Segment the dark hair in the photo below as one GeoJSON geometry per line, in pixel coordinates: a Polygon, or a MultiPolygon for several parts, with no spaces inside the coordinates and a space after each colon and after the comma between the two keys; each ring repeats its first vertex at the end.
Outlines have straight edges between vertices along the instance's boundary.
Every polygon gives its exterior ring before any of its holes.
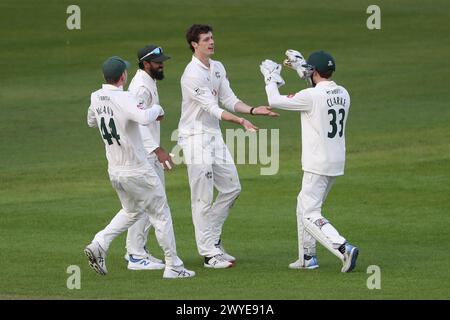
{"type": "Polygon", "coordinates": [[[317,71],[322,78],[324,78],[329,79],[333,73],[333,70],[329,70],[325,72],[321,72],[317,71]]]}
{"type": "Polygon", "coordinates": [[[113,85],[117,83],[120,79],[122,75],[122,74],[117,77],[118,78],[107,77],[109,78],[105,77],[105,79],[106,83],[109,84],[113,85]]]}
{"type": "Polygon", "coordinates": [[[139,61],[138,65],[139,67],[139,69],[144,70],[144,65],[143,61],[139,61]]]}
{"type": "Polygon", "coordinates": [[[186,39],[189,45],[192,52],[195,52],[195,50],[191,44],[192,41],[198,43],[200,35],[201,34],[205,34],[214,30],[211,26],[207,25],[198,24],[194,24],[187,30],[186,35],[186,39]]]}

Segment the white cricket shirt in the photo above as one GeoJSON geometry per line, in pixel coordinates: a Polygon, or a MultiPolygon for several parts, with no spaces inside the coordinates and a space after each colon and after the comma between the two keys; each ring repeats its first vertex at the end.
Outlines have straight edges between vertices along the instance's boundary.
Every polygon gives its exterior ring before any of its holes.
{"type": "Polygon", "coordinates": [[[187,65],[181,78],[182,100],[182,105],[181,116],[178,127],[180,136],[186,136],[204,133],[221,134],[219,121],[224,110],[219,107],[219,103],[229,110],[234,112],[234,106],[239,100],[233,92],[228,81],[225,69],[221,62],[209,59],[210,67],[205,66],[200,60],[193,56],[191,62],[187,65]]]}
{"type": "Polygon", "coordinates": [[[345,158],[345,127],[348,116],[350,104],[350,97],[346,89],[332,81],[323,81],[318,83],[315,87],[302,90],[294,95],[285,96],[280,94],[276,83],[269,83],[266,87],[269,105],[276,108],[301,112],[302,142],[302,167],[304,171],[327,176],[338,176],[344,174],[345,158]]]}
{"type": "MultiPolygon", "coordinates": [[[[141,105],[146,109],[150,108],[154,105],[160,105],[156,82],[145,70],[138,69],[130,84],[128,89],[136,98],[141,105]]],[[[160,121],[154,121],[146,126],[140,126],[140,130],[145,150],[149,153],[153,152],[156,148],[160,146],[160,121]]]]}
{"type": "Polygon", "coordinates": [[[139,125],[148,125],[150,122],[155,121],[158,116],[163,114],[163,110],[160,106],[153,108],[143,110],[131,93],[115,86],[106,84],[100,89],[91,94],[91,103],[88,109],[87,122],[90,127],[98,127],[104,142],[109,173],[124,172],[140,169],[148,164],[141,136],[139,130],[139,125]]]}

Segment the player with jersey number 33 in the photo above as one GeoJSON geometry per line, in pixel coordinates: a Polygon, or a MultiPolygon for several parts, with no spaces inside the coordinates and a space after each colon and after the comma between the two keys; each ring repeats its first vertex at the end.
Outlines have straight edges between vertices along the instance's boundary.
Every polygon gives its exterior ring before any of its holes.
{"type": "Polygon", "coordinates": [[[347,90],[330,79],[335,69],[335,61],[331,55],[323,51],[319,51],[312,53],[306,62],[300,52],[293,50],[287,50],[284,65],[295,70],[302,79],[307,81],[311,87],[300,91],[293,95],[280,95],[278,88],[285,83],[280,74],[282,66],[270,60],[263,61],[260,68],[266,83],[265,89],[270,107],[301,112],[302,140],[302,167],[304,172],[301,190],[297,199],[297,219],[299,250],[299,259],[288,266],[293,269],[315,269],[319,267],[316,255],[316,240],[341,260],[343,264],[341,272],[350,272],[355,268],[359,250],[347,242],[322,214],[322,206],[337,177],[344,174],[345,156],[345,127],[350,105],[350,98],[347,90]]]}

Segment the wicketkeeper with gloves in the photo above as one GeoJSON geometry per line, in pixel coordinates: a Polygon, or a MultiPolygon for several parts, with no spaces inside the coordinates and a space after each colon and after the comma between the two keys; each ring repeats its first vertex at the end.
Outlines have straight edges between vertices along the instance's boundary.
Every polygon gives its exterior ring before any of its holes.
{"type": "Polygon", "coordinates": [[[350,104],[350,97],[346,89],[332,81],[331,77],[336,68],[334,58],[323,50],[312,53],[306,62],[300,52],[293,50],[287,50],[284,65],[295,70],[301,78],[307,82],[310,87],[300,91],[293,95],[280,95],[278,88],[285,84],[281,74],[282,66],[270,60],[266,60],[261,63],[260,68],[265,80],[269,105],[274,108],[301,112],[302,138],[302,168],[304,172],[301,190],[297,199],[297,218],[299,253],[299,259],[288,266],[292,269],[315,269],[319,267],[316,255],[316,239],[343,262],[342,272],[350,272],[355,268],[359,250],[347,242],[322,214],[322,206],[337,177],[344,174],[345,158],[345,127],[348,116],[350,104]]]}

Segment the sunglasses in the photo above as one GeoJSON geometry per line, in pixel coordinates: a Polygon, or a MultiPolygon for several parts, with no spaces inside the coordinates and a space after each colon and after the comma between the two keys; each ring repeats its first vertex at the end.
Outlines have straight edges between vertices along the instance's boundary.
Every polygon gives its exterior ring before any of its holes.
{"type": "Polygon", "coordinates": [[[162,48],[160,47],[158,47],[152,50],[152,51],[148,53],[139,60],[141,61],[148,57],[153,55],[158,56],[162,54],[163,52],[162,48]]]}

